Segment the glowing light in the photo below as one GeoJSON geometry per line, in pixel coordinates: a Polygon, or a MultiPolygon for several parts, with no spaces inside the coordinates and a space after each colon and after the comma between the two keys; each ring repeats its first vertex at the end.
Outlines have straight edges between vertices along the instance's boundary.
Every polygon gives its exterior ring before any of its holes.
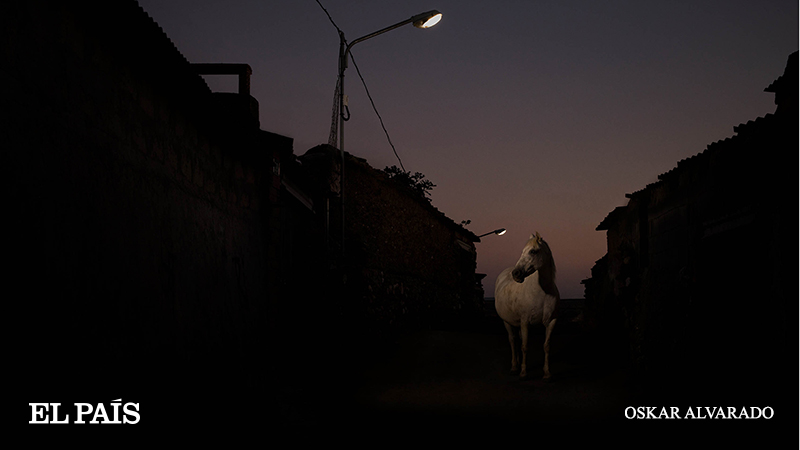
{"type": "Polygon", "coordinates": [[[442,14],[441,13],[432,17],[419,26],[421,27],[419,28],[427,28],[431,27],[435,25],[441,20],[442,16],[442,14]]]}
{"type": "Polygon", "coordinates": [[[432,27],[438,23],[442,19],[442,14],[435,10],[425,13],[421,14],[412,18],[413,25],[418,28],[428,28],[432,27]]]}

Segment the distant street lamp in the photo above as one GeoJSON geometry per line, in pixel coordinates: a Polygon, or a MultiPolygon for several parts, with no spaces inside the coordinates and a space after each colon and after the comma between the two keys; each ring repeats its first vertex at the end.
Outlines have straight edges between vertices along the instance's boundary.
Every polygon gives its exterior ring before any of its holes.
{"type": "Polygon", "coordinates": [[[344,89],[344,74],[347,67],[347,58],[350,51],[353,46],[358,43],[400,27],[410,23],[416,27],[424,29],[429,28],[435,25],[441,20],[442,14],[435,10],[416,15],[415,16],[357,39],[347,45],[344,34],[340,29],[339,33],[340,39],[339,64],[339,96],[338,100],[339,104],[339,147],[341,155],[340,184],[340,192],[342,220],[342,246],[341,253],[344,260],[344,197],[343,193],[345,157],[344,148],[344,122],[350,118],[345,118],[344,89]]]}
{"type": "Polygon", "coordinates": [[[506,229],[502,228],[477,236],[479,238],[486,236],[490,234],[502,235],[506,233],[506,229]]]}

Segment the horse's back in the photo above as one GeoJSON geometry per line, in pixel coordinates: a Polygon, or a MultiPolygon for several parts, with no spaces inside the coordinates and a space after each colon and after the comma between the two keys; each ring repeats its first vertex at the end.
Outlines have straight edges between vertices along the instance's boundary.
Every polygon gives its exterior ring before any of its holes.
{"type": "Polygon", "coordinates": [[[509,282],[514,282],[511,276],[511,272],[513,271],[513,267],[509,267],[502,271],[498,276],[495,285],[495,296],[496,300],[499,296],[506,296],[505,289],[507,287],[509,282]]]}
{"type": "Polygon", "coordinates": [[[514,267],[509,267],[501,272],[496,281],[495,286],[495,308],[498,315],[501,319],[510,324],[515,326],[519,326],[519,322],[520,316],[514,310],[512,306],[515,294],[512,283],[517,284],[510,275],[514,267]]]}

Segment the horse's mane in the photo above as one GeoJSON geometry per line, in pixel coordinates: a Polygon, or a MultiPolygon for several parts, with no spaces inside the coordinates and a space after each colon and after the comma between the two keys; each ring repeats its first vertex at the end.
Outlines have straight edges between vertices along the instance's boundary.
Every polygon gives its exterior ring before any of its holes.
{"type": "Polygon", "coordinates": [[[556,273],[557,271],[551,249],[544,239],[540,239],[540,246],[545,252],[547,256],[545,265],[538,270],[539,274],[539,283],[544,291],[550,294],[557,290],[556,285],[556,273]]]}

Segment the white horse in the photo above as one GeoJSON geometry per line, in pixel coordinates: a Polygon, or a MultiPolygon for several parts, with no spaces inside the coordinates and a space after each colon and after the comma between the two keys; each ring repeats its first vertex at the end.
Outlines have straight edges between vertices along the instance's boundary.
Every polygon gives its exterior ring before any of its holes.
{"type": "Polygon", "coordinates": [[[541,323],[545,328],[544,355],[544,380],[550,380],[549,360],[550,337],[556,322],[557,308],[560,297],[555,281],[556,269],[550,248],[538,232],[529,238],[516,265],[505,269],[497,278],[495,290],[495,308],[500,318],[504,321],[511,347],[512,359],[512,374],[518,371],[521,378],[526,377],[526,359],[529,327],[541,323]],[[520,328],[522,363],[520,368],[515,339],[515,328],[520,328]]]}

